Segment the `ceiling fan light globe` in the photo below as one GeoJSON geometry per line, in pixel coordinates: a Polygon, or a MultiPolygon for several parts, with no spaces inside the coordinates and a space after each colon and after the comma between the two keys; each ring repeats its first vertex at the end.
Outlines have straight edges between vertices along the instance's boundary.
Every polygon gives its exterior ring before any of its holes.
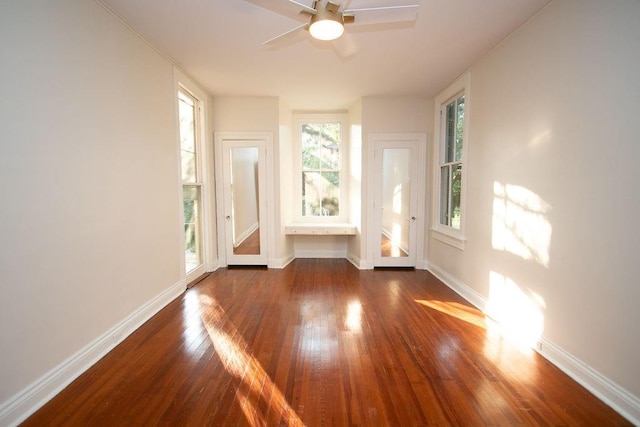
{"type": "Polygon", "coordinates": [[[343,35],[344,30],[344,26],[339,22],[335,20],[327,19],[314,21],[309,28],[310,35],[316,39],[325,41],[334,40],[338,38],[343,35]]]}

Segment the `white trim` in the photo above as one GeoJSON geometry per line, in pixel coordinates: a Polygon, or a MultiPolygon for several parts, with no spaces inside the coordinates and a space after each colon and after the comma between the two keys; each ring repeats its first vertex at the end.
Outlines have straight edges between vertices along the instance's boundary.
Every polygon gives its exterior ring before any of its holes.
{"type": "Polygon", "coordinates": [[[310,224],[304,223],[293,223],[285,225],[284,229],[285,235],[356,235],[357,231],[357,225],[346,223],[311,223],[310,224]]]}
{"type": "Polygon", "coordinates": [[[399,266],[416,267],[418,260],[423,258],[425,251],[425,228],[428,223],[428,201],[426,197],[427,181],[428,160],[427,149],[427,133],[403,133],[369,133],[367,139],[368,145],[367,150],[368,176],[377,178],[370,179],[366,189],[367,201],[366,230],[368,230],[363,237],[366,241],[365,253],[368,259],[362,263],[368,269],[378,266],[399,266]],[[409,240],[415,239],[415,243],[409,242],[415,246],[414,253],[409,249],[405,251],[411,255],[407,258],[400,257],[394,258],[383,258],[379,256],[378,238],[376,229],[380,220],[377,216],[375,205],[377,199],[376,192],[376,181],[380,174],[381,159],[376,159],[376,151],[392,147],[407,148],[414,150],[413,154],[416,162],[415,169],[412,173],[415,183],[412,182],[412,216],[415,217],[412,235],[409,240]]]}
{"type": "Polygon", "coordinates": [[[435,99],[435,106],[433,156],[432,187],[432,224],[431,229],[454,238],[458,241],[457,245],[450,243],[452,239],[442,240],[442,241],[464,250],[466,214],[466,203],[468,164],[468,155],[470,120],[471,102],[471,72],[468,71],[445,88],[435,99]],[[461,213],[460,230],[440,224],[440,185],[441,177],[440,162],[443,157],[442,148],[443,129],[441,115],[442,108],[454,97],[461,94],[465,95],[465,104],[463,136],[461,196],[460,209],[461,213]]]}
{"type": "Polygon", "coordinates": [[[290,254],[282,258],[276,259],[269,259],[268,269],[269,268],[278,269],[282,269],[295,260],[295,258],[294,254],[290,254]]]}
{"type": "MultiPolygon", "coordinates": [[[[565,350],[542,336],[538,342],[538,348],[533,349],[555,366],[635,425],[640,425],[640,399],[565,350]]],[[[473,289],[438,266],[428,263],[426,269],[453,291],[457,293],[484,313],[487,306],[487,299],[473,289]]]]}
{"type": "Polygon", "coordinates": [[[466,238],[453,234],[447,230],[431,228],[431,236],[435,239],[461,250],[465,249],[466,238]]]}
{"type": "Polygon", "coordinates": [[[227,251],[227,227],[225,218],[228,208],[225,195],[225,159],[223,144],[246,144],[258,146],[264,158],[260,161],[265,165],[259,168],[260,181],[265,183],[259,187],[259,191],[265,191],[266,197],[260,197],[260,222],[265,224],[263,227],[268,233],[261,237],[260,245],[261,255],[236,255],[233,261],[239,265],[250,264],[273,265],[276,269],[280,265],[288,264],[285,258],[278,260],[270,257],[274,252],[275,239],[273,234],[275,218],[270,214],[271,204],[274,199],[273,166],[274,137],[271,131],[219,131],[214,134],[215,183],[217,227],[217,241],[219,250],[218,257],[219,266],[226,267],[229,263],[231,250],[227,251]]]}
{"type": "Polygon", "coordinates": [[[181,280],[140,307],[131,314],[74,354],[11,398],[0,405],[0,425],[5,426],[18,425],[61,391],[124,340],[144,323],[184,292],[186,287],[185,282],[181,280]]]}
{"type": "Polygon", "coordinates": [[[213,210],[213,186],[211,158],[213,157],[211,150],[212,141],[209,135],[208,110],[208,96],[204,90],[188,76],[179,69],[174,67],[175,118],[176,128],[176,148],[178,167],[179,199],[178,203],[179,215],[179,229],[183,230],[184,224],[183,195],[183,186],[188,184],[182,181],[179,113],[178,112],[178,94],[181,90],[196,99],[198,132],[196,143],[198,179],[194,185],[200,185],[202,232],[201,230],[202,248],[202,264],[187,274],[185,270],[185,257],[184,238],[180,239],[179,245],[181,264],[181,275],[187,284],[208,271],[213,271],[213,266],[219,263],[214,259],[215,249],[214,243],[213,210]]]}
{"type": "Polygon", "coordinates": [[[349,262],[357,268],[360,269],[362,269],[361,264],[361,260],[358,256],[351,252],[348,252],[346,258],[349,262]]]}
{"type": "Polygon", "coordinates": [[[427,261],[426,269],[447,286],[477,308],[484,312],[486,308],[487,302],[486,298],[464,283],[453,276],[443,269],[427,261]]]}
{"type": "Polygon", "coordinates": [[[640,399],[615,383],[563,349],[545,338],[542,338],[536,351],[570,377],[591,392],[601,400],[610,406],[624,417],[635,425],[640,425],[640,399]]]}

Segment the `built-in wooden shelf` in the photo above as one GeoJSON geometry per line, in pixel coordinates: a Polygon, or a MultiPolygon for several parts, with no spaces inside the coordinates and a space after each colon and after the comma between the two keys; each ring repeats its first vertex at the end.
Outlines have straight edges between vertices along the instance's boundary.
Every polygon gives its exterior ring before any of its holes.
{"type": "Polygon", "coordinates": [[[293,224],[285,225],[285,234],[290,235],[356,235],[356,226],[352,224],[346,223],[320,224],[304,224],[293,224]]]}

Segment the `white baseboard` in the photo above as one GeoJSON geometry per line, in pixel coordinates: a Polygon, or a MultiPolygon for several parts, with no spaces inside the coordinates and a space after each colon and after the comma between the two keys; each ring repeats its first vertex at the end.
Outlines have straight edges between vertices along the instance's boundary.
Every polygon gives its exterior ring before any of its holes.
{"type": "Polygon", "coordinates": [[[640,399],[615,383],[566,351],[548,340],[541,338],[539,346],[538,353],[568,375],[618,412],[632,423],[640,426],[640,399]]]}
{"type": "Polygon", "coordinates": [[[347,258],[347,254],[346,250],[295,250],[295,258],[347,258]]]}
{"type": "Polygon", "coordinates": [[[416,263],[416,269],[427,270],[429,269],[429,265],[428,261],[424,260],[420,261],[418,260],[416,263]]]}
{"type": "Polygon", "coordinates": [[[488,301],[483,296],[467,285],[436,265],[426,262],[426,269],[430,272],[446,285],[480,310],[484,312],[488,301]]]}
{"type": "Polygon", "coordinates": [[[295,260],[295,258],[293,254],[289,254],[289,255],[282,258],[276,259],[270,259],[268,262],[268,268],[278,269],[282,269],[295,260]]]}
{"type": "Polygon", "coordinates": [[[361,259],[356,255],[350,252],[348,252],[346,258],[349,262],[357,268],[360,269],[362,269],[361,264],[361,259]]]}
{"type": "MultiPolygon", "coordinates": [[[[640,399],[615,383],[557,345],[542,336],[539,340],[539,348],[534,349],[543,357],[556,366],[567,375],[580,384],[635,425],[640,426],[640,399]]],[[[430,263],[426,262],[426,269],[429,271],[446,285],[479,309],[484,312],[487,306],[487,300],[470,287],[457,279],[441,268],[430,263]]]]}
{"type": "Polygon", "coordinates": [[[184,292],[186,287],[184,282],[180,281],[163,292],[148,302],[96,339],[11,398],[0,405],[0,426],[15,426],[22,422],[98,361],[150,318],[184,292]]]}
{"type": "Polygon", "coordinates": [[[220,268],[219,260],[217,259],[207,264],[207,272],[209,273],[214,272],[220,268]]]}

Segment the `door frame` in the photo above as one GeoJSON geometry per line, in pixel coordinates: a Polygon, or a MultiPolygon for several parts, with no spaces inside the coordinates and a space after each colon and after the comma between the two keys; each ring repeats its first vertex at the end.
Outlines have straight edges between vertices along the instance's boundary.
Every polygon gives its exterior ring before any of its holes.
{"type": "Polygon", "coordinates": [[[422,266],[425,248],[425,228],[427,221],[426,191],[427,167],[427,137],[425,133],[373,133],[368,135],[368,176],[371,177],[368,187],[367,202],[368,207],[367,224],[367,256],[373,267],[413,267],[422,266]],[[380,231],[375,225],[380,222],[375,217],[379,214],[376,207],[377,195],[377,187],[374,182],[379,180],[381,174],[378,169],[382,164],[382,159],[377,157],[383,148],[409,148],[414,149],[416,170],[411,178],[415,177],[416,182],[411,184],[413,196],[416,200],[411,215],[416,218],[411,231],[414,235],[409,237],[415,239],[415,254],[407,260],[400,257],[383,259],[376,255],[380,250],[380,231]]]}
{"type": "Polygon", "coordinates": [[[219,264],[222,268],[231,265],[269,265],[269,255],[272,251],[271,226],[270,222],[272,216],[270,210],[272,204],[268,202],[273,199],[270,182],[272,176],[270,155],[273,151],[273,136],[271,132],[244,132],[227,131],[223,132],[216,132],[214,136],[216,175],[216,205],[218,252],[219,264]],[[231,215],[231,207],[228,202],[229,192],[229,180],[225,172],[228,170],[224,163],[229,156],[225,154],[225,150],[234,146],[239,147],[257,147],[259,151],[259,161],[260,165],[258,169],[259,182],[260,230],[260,245],[261,251],[260,255],[233,255],[233,247],[228,247],[232,240],[227,227],[228,221],[226,217],[231,215]]]}

